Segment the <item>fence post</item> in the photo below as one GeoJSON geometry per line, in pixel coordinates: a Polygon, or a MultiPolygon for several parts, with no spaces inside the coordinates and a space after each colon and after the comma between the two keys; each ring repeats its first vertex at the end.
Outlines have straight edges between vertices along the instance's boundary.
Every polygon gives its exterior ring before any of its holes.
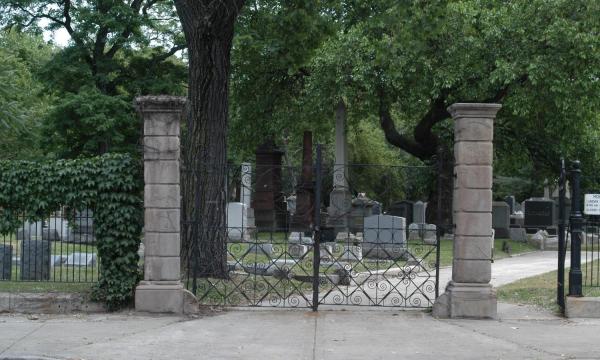
{"type": "Polygon", "coordinates": [[[446,292],[437,298],[433,308],[433,316],[441,318],[495,318],[497,314],[497,300],[495,291],[490,283],[491,278],[492,220],[493,131],[495,115],[501,108],[501,104],[457,103],[447,108],[455,122],[454,131],[455,181],[453,201],[453,215],[455,227],[452,279],[446,288],[446,292]]]}
{"type": "Polygon", "coordinates": [[[566,176],[565,163],[564,159],[561,159],[560,177],[559,182],[559,208],[558,239],[558,264],[557,295],[557,302],[563,313],[565,309],[564,288],[564,273],[566,241],[565,237],[566,225],[566,213],[565,209],[566,195],[566,176]]]}
{"type": "Polygon", "coordinates": [[[573,161],[571,170],[572,200],[570,220],[571,236],[571,262],[569,276],[569,291],[568,295],[574,297],[582,297],[582,283],[581,260],[581,247],[583,232],[583,216],[581,210],[581,191],[580,186],[581,166],[579,161],[573,161]]]}
{"type": "Polygon", "coordinates": [[[144,122],[144,208],[145,216],[144,239],[145,246],[144,263],[144,280],[137,286],[135,296],[135,307],[137,311],[160,313],[184,313],[184,290],[181,281],[180,254],[180,205],[181,201],[179,161],[180,157],[180,120],[185,98],[169,96],[143,96],[135,99],[135,105],[144,122]]]}
{"type": "Polygon", "coordinates": [[[322,174],[322,145],[317,143],[316,152],[316,179],[314,209],[314,230],[313,253],[313,290],[312,307],[313,311],[317,311],[319,303],[319,287],[320,281],[319,277],[320,263],[321,224],[320,212],[321,208],[322,174]]]}

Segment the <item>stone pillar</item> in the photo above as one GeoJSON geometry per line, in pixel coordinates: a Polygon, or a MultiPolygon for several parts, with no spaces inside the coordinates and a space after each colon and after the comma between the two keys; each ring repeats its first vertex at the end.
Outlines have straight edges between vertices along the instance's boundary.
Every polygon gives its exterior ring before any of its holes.
{"type": "Polygon", "coordinates": [[[497,302],[495,290],[491,287],[492,226],[493,125],[496,113],[502,106],[498,104],[457,103],[447,108],[455,121],[454,134],[455,176],[453,212],[455,228],[452,279],[446,287],[446,292],[437,299],[434,305],[433,316],[447,318],[495,318],[497,314],[497,302]]]}
{"type": "Polygon", "coordinates": [[[180,205],[181,201],[180,188],[180,120],[185,98],[169,96],[143,96],[135,99],[135,105],[144,122],[144,201],[145,215],[144,238],[145,247],[144,280],[137,286],[135,296],[135,307],[137,311],[160,313],[183,313],[184,301],[184,290],[180,275],[180,205]]]}

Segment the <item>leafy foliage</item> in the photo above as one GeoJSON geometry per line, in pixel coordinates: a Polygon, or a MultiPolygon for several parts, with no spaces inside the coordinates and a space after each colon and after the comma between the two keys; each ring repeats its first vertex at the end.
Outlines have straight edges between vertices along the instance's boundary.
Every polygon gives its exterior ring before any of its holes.
{"type": "Polygon", "coordinates": [[[138,142],[141,128],[131,106],[126,107],[136,95],[155,93],[183,94],[187,66],[173,55],[185,48],[172,0],[124,0],[92,2],[68,0],[59,2],[49,0],[8,0],[0,2],[0,26],[34,32],[60,30],[68,34],[70,40],[66,47],[55,51],[40,73],[44,83],[45,93],[56,96],[56,105],[48,115],[44,117],[42,150],[56,157],[69,157],[97,155],[110,151],[133,150],[138,142]]]}
{"type": "Polygon", "coordinates": [[[115,309],[131,300],[134,288],[139,279],[137,253],[142,225],[142,211],[140,163],[129,155],[117,154],[107,154],[99,157],[40,162],[16,161],[0,161],[0,233],[11,233],[19,226],[19,215],[24,214],[32,220],[38,220],[63,207],[74,209],[93,208],[98,254],[101,261],[100,278],[94,293],[97,299],[105,302],[109,308],[115,309]]]}
{"type": "Polygon", "coordinates": [[[45,115],[52,99],[42,93],[43,85],[37,74],[51,56],[53,49],[44,43],[41,38],[11,31],[0,33],[0,92],[0,133],[2,137],[0,144],[0,158],[9,159],[30,159],[40,157],[41,153],[37,151],[40,134],[41,117],[45,115]]]}

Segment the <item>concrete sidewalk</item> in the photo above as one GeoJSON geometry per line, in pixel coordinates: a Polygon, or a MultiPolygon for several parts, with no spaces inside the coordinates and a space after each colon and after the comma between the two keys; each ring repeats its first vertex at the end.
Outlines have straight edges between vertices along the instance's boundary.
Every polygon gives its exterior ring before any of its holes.
{"type": "Polygon", "coordinates": [[[40,356],[71,359],[339,359],[563,359],[567,358],[600,359],[600,320],[568,320],[524,307],[500,304],[500,320],[490,321],[464,320],[435,320],[427,313],[416,311],[383,310],[373,311],[355,308],[350,311],[321,311],[317,313],[298,310],[257,310],[221,312],[196,318],[143,316],[132,314],[122,314],[79,316],[46,316],[34,317],[6,315],[0,317],[0,358],[17,358],[25,356],[40,356]]]}
{"type": "MultiPolygon", "coordinates": [[[[569,358],[600,359],[600,320],[569,320],[529,307],[499,304],[499,320],[489,321],[463,320],[435,320],[428,312],[396,310],[392,308],[336,307],[325,306],[317,314],[306,310],[269,309],[225,311],[206,314],[197,318],[166,316],[144,316],[132,313],[93,315],[49,316],[0,315],[0,359],[28,356],[43,356],[65,359],[341,359],[560,359],[569,358]]],[[[556,270],[556,252],[536,252],[497,261],[493,265],[493,285],[499,286],[522,278],[556,270]]],[[[440,286],[442,290],[450,277],[450,269],[441,269],[440,286]]]]}

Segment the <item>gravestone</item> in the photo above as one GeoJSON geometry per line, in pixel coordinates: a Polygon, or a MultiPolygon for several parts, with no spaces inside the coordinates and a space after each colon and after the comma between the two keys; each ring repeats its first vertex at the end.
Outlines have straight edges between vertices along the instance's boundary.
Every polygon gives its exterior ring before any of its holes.
{"type": "Polygon", "coordinates": [[[76,253],[69,254],[63,264],[67,266],[87,267],[89,266],[91,267],[96,265],[97,261],[97,255],[94,253],[88,253],[74,252],[76,253]]]}
{"type": "Polygon", "coordinates": [[[300,258],[304,256],[308,253],[309,249],[309,247],[305,245],[297,244],[290,244],[288,247],[288,254],[293,258],[300,258]]]}
{"type": "Polygon", "coordinates": [[[418,201],[414,203],[413,208],[413,222],[418,224],[422,224],[426,223],[426,211],[427,203],[425,203],[421,201],[418,201]]]}
{"type": "Polygon", "coordinates": [[[342,254],[336,259],[339,261],[349,261],[351,262],[362,261],[363,257],[362,247],[360,246],[352,246],[344,245],[342,254]]]}
{"type": "Polygon", "coordinates": [[[70,232],[70,236],[63,238],[63,241],[75,243],[90,244],[95,242],[94,227],[94,222],[93,211],[90,209],[85,209],[80,211],[76,211],[73,223],[74,225],[70,232]]]}
{"type": "Polygon", "coordinates": [[[352,209],[352,197],[349,190],[348,177],[348,160],[346,130],[346,109],[344,101],[340,101],[336,107],[335,118],[335,162],[333,172],[333,189],[330,194],[330,204],[327,210],[328,216],[328,220],[327,225],[334,228],[336,233],[339,232],[348,231],[349,225],[349,216],[352,209]]]}
{"type": "Polygon", "coordinates": [[[32,223],[28,221],[24,221],[23,225],[18,228],[16,234],[17,240],[30,240],[33,238],[42,237],[43,222],[39,221],[32,223]]]}
{"type": "Polygon", "coordinates": [[[21,243],[21,261],[20,268],[22,280],[49,280],[50,276],[51,242],[46,240],[23,240],[21,243]]]}
{"type": "Polygon", "coordinates": [[[358,197],[352,200],[352,206],[348,221],[349,221],[349,231],[354,233],[362,231],[364,224],[364,218],[375,215],[373,211],[374,207],[378,204],[376,201],[369,199],[364,193],[360,193],[358,197]]]}
{"type": "Polygon", "coordinates": [[[10,280],[12,273],[12,246],[8,245],[0,244],[0,280],[10,280]]]}
{"type": "Polygon", "coordinates": [[[307,236],[302,232],[290,232],[289,236],[288,237],[288,243],[292,243],[303,244],[309,245],[313,243],[312,237],[311,236],[307,236]]]}
{"type": "Polygon", "coordinates": [[[510,216],[510,222],[511,226],[516,227],[524,227],[524,214],[520,211],[518,211],[511,215],[510,216]]]}
{"type": "Polygon", "coordinates": [[[426,244],[432,245],[437,243],[437,226],[434,224],[418,224],[414,223],[409,225],[408,230],[408,240],[411,242],[415,242],[419,243],[422,242],[426,244]]]}
{"type": "Polygon", "coordinates": [[[510,214],[514,214],[517,209],[516,208],[516,200],[514,196],[507,196],[504,201],[509,205],[510,214]]]}
{"type": "Polygon", "coordinates": [[[554,214],[555,209],[555,205],[553,200],[545,198],[533,198],[525,201],[524,208],[524,227],[530,229],[544,229],[552,227],[556,225],[555,220],[556,218],[554,214]]]}
{"type": "Polygon", "coordinates": [[[276,147],[273,140],[269,140],[257,148],[256,153],[256,183],[254,196],[252,200],[252,207],[254,210],[255,224],[258,231],[286,231],[288,215],[284,195],[282,191],[282,157],[284,153],[276,147]]]}
{"type": "Polygon", "coordinates": [[[247,206],[243,203],[233,202],[229,202],[227,209],[227,227],[228,241],[232,242],[247,241],[250,239],[250,234],[253,229],[249,223],[247,206]]]}
{"type": "Polygon", "coordinates": [[[64,219],[60,217],[50,217],[48,221],[48,229],[54,233],[53,235],[59,238],[47,238],[47,240],[62,240],[66,239],[71,236],[71,231],[68,220],[64,219]]]}
{"type": "Polygon", "coordinates": [[[66,262],[67,258],[67,256],[65,255],[51,255],[51,266],[61,266],[66,262]]]}
{"type": "Polygon", "coordinates": [[[372,215],[364,219],[363,255],[365,258],[380,259],[389,259],[394,260],[406,258],[407,243],[406,245],[406,222],[404,218],[388,215],[372,215]]]}
{"type": "Polygon", "coordinates": [[[492,202],[492,227],[495,231],[498,238],[509,238],[510,218],[510,205],[503,201],[492,202]]]}
{"type": "Polygon", "coordinates": [[[527,234],[525,229],[521,227],[511,227],[509,230],[509,238],[514,241],[521,242],[527,242],[527,234]]]}
{"type": "Polygon", "coordinates": [[[413,209],[414,203],[410,201],[400,201],[393,204],[389,207],[386,213],[388,215],[396,216],[405,218],[408,224],[413,224],[413,209]]]}

